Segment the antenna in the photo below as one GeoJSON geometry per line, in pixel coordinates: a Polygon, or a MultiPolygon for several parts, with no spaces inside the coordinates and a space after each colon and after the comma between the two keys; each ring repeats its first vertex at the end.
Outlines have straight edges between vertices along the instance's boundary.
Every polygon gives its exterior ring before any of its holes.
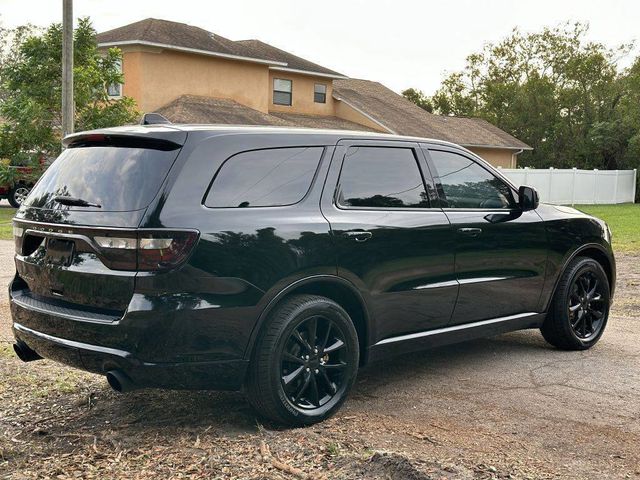
{"type": "Polygon", "coordinates": [[[142,116],[140,123],[142,125],[168,124],[172,123],[166,118],[162,115],[157,113],[147,113],[142,116]]]}

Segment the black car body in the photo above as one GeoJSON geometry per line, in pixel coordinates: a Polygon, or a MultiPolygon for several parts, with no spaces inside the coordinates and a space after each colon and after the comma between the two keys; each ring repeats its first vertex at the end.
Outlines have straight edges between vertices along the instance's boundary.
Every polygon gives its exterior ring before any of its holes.
{"type": "MultiPolygon", "coordinates": [[[[541,327],[551,313],[563,275],[576,259],[591,259],[607,277],[606,305],[597,307],[603,317],[598,331],[564,347],[585,348],[597,341],[604,327],[615,280],[615,264],[605,223],[571,208],[539,204],[532,189],[517,189],[495,169],[469,151],[447,142],[364,133],[269,128],[161,125],[117,128],[76,134],[64,139],[68,148],[41,179],[14,218],[17,273],[9,288],[17,353],[24,359],[49,358],[108,377],[114,388],[153,387],[195,389],[241,389],[252,378],[251,363],[261,361],[256,349],[276,310],[293,297],[303,302],[321,298],[337,304],[353,325],[358,346],[351,360],[361,365],[397,353],[514,330],[541,327]]],[[[268,416],[292,423],[310,423],[330,414],[340,404],[327,400],[340,389],[339,377],[328,376],[323,395],[310,379],[316,398],[286,407],[294,417],[263,410],[268,416]]],[[[332,355],[316,356],[301,355],[303,372],[323,371],[332,355]]],[[[298,338],[304,349],[320,332],[298,338]]],[[[263,375],[256,372],[253,391],[263,375]]]]}

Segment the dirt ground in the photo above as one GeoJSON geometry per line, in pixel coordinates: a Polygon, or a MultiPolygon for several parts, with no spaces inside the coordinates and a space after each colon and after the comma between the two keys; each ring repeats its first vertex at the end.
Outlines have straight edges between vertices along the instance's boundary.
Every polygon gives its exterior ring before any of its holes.
{"type": "MultiPolygon", "coordinates": [[[[640,478],[640,255],[618,255],[618,288],[608,328],[599,345],[586,352],[562,352],[547,346],[537,331],[519,332],[402,357],[364,369],[345,407],[331,420],[309,428],[287,430],[260,423],[240,393],[141,391],[120,396],[108,389],[105,379],[46,361],[23,364],[11,353],[7,296],[0,295],[0,478],[142,478],[369,479],[640,478]]],[[[4,287],[12,275],[12,242],[2,241],[0,245],[0,280],[4,287]]]]}

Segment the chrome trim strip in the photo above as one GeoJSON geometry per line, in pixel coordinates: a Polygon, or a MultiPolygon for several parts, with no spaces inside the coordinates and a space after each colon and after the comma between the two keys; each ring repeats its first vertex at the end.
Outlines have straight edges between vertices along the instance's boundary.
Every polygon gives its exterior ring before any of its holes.
{"type": "Polygon", "coordinates": [[[462,285],[463,284],[470,284],[488,282],[504,280],[505,280],[511,277],[477,277],[475,278],[461,279],[457,281],[462,285]]]}
{"type": "Polygon", "coordinates": [[[388,338],[377,342],[374,346],[414,339],[436,335],[488,325],[496,323],[499,323],[537,315],[539,313],[531,312],[513,315],[475,322],[467,324],[458,325],[427,331],[393,337],[388,338]]]}
{"type": "Polygon", "coordinates": [[[460,283],[456,280],[450,280],[452,281],[448,281],[438,282],[422,285],[415,287],[414,286],[414,290],[430,289],[437,288],[448,287],[452,286],[456,286],[460,283]]]}

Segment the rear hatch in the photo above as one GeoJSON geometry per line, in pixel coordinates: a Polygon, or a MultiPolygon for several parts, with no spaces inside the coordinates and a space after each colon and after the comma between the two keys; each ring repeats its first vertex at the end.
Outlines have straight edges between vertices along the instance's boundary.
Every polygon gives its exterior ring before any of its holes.
{"type": "Polygon", "coordinates": [[[14,220],[17,278],[13,285],[12,295],[15,300],[40,311],[59,313],[62,317],[110,322],[122,316],[133,294],[138,261],[139,225],[148,207],[159,194],[186,138],[182,131],[156,127],[152,129],[138,128],[114,129],[73,136],[67,141],[68,147],[43,175],[19,210],[14,220]]]}

